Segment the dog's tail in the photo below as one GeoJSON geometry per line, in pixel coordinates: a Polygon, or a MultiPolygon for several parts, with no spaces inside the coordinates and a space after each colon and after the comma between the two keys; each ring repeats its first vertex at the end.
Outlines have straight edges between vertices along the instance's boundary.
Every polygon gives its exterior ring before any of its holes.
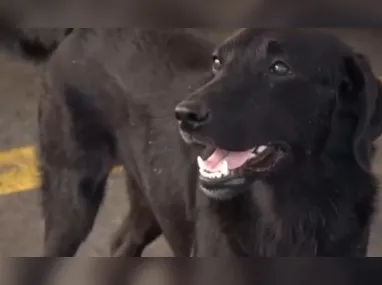
{"type": "Polygon", "coordinates": [[[37,64],[47,61],[60,44],[73,30],[72,28],[49,28],[45,29],[41,28],[20,28],[10,24],[0,19],[0,48],[10,53],[21,57],[29,61],[32,61],[37,64]]]}

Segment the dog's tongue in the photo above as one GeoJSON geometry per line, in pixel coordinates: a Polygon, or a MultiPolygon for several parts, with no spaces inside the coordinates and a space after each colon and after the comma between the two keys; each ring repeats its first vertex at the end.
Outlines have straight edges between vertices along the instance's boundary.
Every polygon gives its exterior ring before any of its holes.
{"type": "Polygon", "coordinates": [[[206,160],[205,159],[204,164],[205,168],[211,171],[215,170],[220,165],[223,160],[226,160],[228,164],[228,167],[230,170],[238,168],[245,164],[246,161],[251,158],[252,152],[252,150],[245,151],[239,152],[234,152],[228,151],[221,149],[216,149],[212,155],[206,160]]]}

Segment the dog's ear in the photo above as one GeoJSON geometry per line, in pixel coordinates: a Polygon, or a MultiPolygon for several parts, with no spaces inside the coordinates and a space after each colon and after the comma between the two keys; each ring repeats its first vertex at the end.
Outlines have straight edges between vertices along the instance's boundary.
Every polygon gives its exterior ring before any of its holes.
{"type": "Polygon", "coordinates": [[[382,132],[382,92],[381,83],[374,74],[366,57],[358,53],[344,58],[344,74],[340,94],[340,100],[345,108],[347,113],[355,120],[355,131],[353,135],[353,150],[358,164],[366,171],[370,171],[370,164],[373,152],[373,141],[377,139],[382,132]]]}

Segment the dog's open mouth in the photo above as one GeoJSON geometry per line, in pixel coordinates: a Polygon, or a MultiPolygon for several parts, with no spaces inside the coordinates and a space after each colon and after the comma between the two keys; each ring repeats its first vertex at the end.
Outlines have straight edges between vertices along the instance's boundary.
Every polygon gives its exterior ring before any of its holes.
{"type": "Polygon", "coordinates": [[[200,156],[198,158],[199,174],[201,182],[201,186],[208,189],[226,188],[229,187],[239,186],[245,183],[248,175],[259,173],[263,173],[270,170],[284,157],[285,153],[279,145],[275,144],[268,144],[255,147],[246,151],[237,152],[229,151],[218,148],[207,147],[206,152],[202,155],[205,159],[200,156]]]}

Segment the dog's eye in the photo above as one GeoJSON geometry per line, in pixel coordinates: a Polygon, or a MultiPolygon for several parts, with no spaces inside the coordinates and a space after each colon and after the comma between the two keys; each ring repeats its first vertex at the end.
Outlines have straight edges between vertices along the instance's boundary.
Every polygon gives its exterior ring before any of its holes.
{"type": "Polygon", "coordinates": [[[212,68],[213,72],[217,72],[221,69],[222,65],[222,63],[219,57],[215,56],[213,56],[212,68]]]}
{"type": "Polygon", "coordinates": [[[278,75],[287,75],[291,74],[291,70],[287,64],[281,61],[277,61],[272,65],[270,69],[271,73],[278,75]]]}

